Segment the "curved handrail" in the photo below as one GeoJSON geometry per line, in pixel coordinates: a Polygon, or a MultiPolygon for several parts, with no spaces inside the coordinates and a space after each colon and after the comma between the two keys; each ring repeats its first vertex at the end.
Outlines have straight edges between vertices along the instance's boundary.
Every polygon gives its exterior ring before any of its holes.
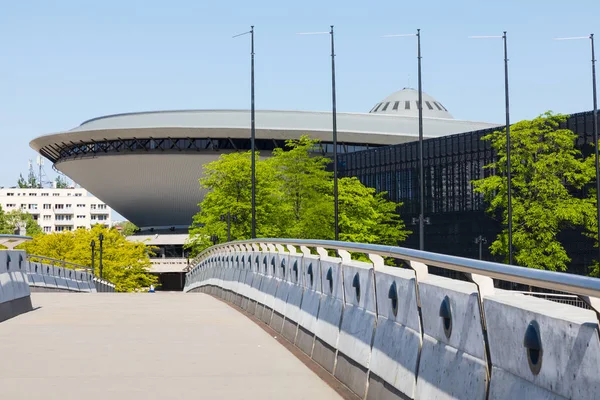
{"type": "Polygon", "coordinates": [[[321,248],[378,255],[384,257],[390,257],[406,261],[418,262],[427,265],[465,273],[485,276],[491,278],[584,296],[600,298],[600,279],[566,273],[548,271],[528,268],[441,254],[393,246],[322,240],[286,239],[262,238],[258,239],[234,241],[216,245],[204,250],[194,260],[194,265],[198,264],[204,256],[219,249],[240,245],[261,244],[275,244],[321,248]]]}

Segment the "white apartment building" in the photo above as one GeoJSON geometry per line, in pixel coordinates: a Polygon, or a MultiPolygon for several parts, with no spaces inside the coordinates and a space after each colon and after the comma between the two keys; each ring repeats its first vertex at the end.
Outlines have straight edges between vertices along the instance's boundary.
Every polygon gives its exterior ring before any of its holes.
{"type": "Polygon", "coordinates": [[[31,214],[45,233],[75,230],[79,228],[89,228],[93,225],[100,224],[111,226],[111,219],[112,209],[82,188],[69,188],[65,189],[49,188],[0,188],[0,205],[5,212],[21,209],[24,212],[31,214]]]}

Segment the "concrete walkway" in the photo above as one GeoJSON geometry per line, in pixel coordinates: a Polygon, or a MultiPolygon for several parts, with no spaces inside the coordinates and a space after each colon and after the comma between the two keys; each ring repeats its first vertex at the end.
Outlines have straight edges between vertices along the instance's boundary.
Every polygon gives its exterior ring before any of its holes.
{"type": "Polygon", "coordinates": [[[207,295],[173,293],[137,294],[63,294],[33,293],[32,298],[33,305],[40,308],[0,324],[0,399],[101,399],[105,400],[130,399],[339,399],[336,393],[279,343],[253,322],[225,304],[207,295]]]}

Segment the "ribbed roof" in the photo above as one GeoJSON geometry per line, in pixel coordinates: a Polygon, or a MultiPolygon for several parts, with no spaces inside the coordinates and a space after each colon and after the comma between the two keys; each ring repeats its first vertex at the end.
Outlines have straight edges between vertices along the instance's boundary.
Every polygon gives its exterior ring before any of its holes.
{"type": "MultiPolygon", "coordinates": [[[[375,104],[370,113],[387,114],[418,117],[418,91],[411,88],[405,88],[390,95],[381,101],[375,104]]],[[[438,118],[453,119],[453,117],[441,103],[424,92],[422,94],[424,104],[423,107],[423,116],[426,118],[438,118]]]]}

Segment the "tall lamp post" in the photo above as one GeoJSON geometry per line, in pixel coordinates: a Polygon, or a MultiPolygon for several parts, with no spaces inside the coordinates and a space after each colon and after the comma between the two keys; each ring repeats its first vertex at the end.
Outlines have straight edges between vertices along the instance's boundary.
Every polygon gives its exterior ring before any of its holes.
{"type": "Polygon", "coordinates": [[[479,246],[479,260],[482,260],[482,245],[486,243],[487,243],[487,239],[481,235],[479,235],[479,236],[475,238],[475,244],[478,244],[479,246]]]}
{"type": "Polygon", "coordinates": [[[95,240],[92,240],[90,244],[91,250],[91,265],[92,273],[94,276],[95,264],[95,240]]]}
{"type": "Polygon", "coordinates": [[[329,34],[331,41],[330,48],[331,46],[331,73],[332,107],[332,129],[334,176],[334,186],[333,190],[334,202],[334,237],[336,241],[339,240],[339,212],[338,189],[338,161],[337,152],[338,148],[337,143],[337,121],[336,98],[335,62],[334,31],[334,26],[331,24],[329,32],[309,32],[297,33],[300,35],[316,35],[329,34]]]}
{"type": "Polygon", "coordinates": [[[500,38],[503,40],[504,50],[504,72],[505,94],[505,105],[506,123],[505,127],[506,133],[507,183],[507,205],[508,221],[507,225],[508,235],[508,248],[509,258],[508,263],[512,265],[513,263],[513,242],[512,238],[513,234],[512,211],[512,190],[511,167],[511,159],[510,120],[509,91],[508,66],[507,45],[507,33],[505,30],[502,36],[470,36],[471,39],[495,39],[500,38]]]}
{"type": "Polygon", "coordinates": [[[255,170],[256,166],[255,157],[255,95],[254,72],[254,26],[251,26],[251,30],[234,36],[232,37],[234,38],[245,35],[250,34],[251,38],[251,158],[251,215],[251,237],[252,239],[256,238],[256,174],[255,170]]]}
{"type": "Polygon", "coordinates": [[[596,64],[595,56],[594,35],[593,33],[588,36],[557,38],[553,40],[572,40],[589,39],[591,43],[591,50],[592,60],[591,59],[592,74],[593,110],[593,132],[595,144],[595,158],[596,180],[597,219],[597,237],[599,245],[598,248],[599,253],[598,257],[600,261],[600,178],[599,155],[598,132],[598,114],[596,80],[595,62],[596,64]]]}
{"type": "Polygon", "coordinates": [[[421,40],[420,29],[417,29],[417,34],[400,34],[386,35],[383,37],[417,37],[417,48],[418,70],[418,120],[419,142],[418,148],[419,158],[419,198],[420,208],[418,220],[413,221],[419,224],[419,249],[424,251],[424,225],[429,223],[429,219],[425,218],[424,207],[425,202],[424,187],[424,165],[423,142],[423,118],[422,95],[421,54],[421,40]]]}
{"type": "Polygon", "coordinates": [[[99,257],[99,274],[101,279],[103,279],[103,243],[104,237],[102,233],[100,233],[98,238],[99,240],[99,250],[100,248],[99,257]]]}

